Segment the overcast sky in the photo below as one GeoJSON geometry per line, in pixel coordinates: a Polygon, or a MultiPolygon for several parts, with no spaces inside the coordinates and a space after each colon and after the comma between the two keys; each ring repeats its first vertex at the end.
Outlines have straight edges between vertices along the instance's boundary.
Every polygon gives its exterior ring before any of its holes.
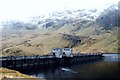
{"type": "Polygon", "coordinates": [[[97,8],[101,9],[102,8],[109,5],[109,4],[113,4],[115,3],[117,4],[119,0],[0,0],[0,21],[8,19],[8,20],[12,19],[10,20],[16,20],[18,19],[23,20],[29,17],[41,15],[39,14],[45,14],[49,12],[57,10],[60,11],[64,9],[78,9],[85,8],[83,9],[97,8]]]}

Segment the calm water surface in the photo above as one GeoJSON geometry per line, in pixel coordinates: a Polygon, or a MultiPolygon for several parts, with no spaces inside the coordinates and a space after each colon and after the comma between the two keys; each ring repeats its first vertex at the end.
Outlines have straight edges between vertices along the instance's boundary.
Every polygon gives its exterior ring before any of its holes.
{"type": "Polygon", "coordinates": [[[65,78],[74,80],[85,79],[83,78],[88,79],[104,78],[116,78],[114,79],[120,78],[118,74],[119,74],[120,70],[119,71],[120,61],[120,54],[104,54],[105,57],[99,60],[95,61],[88,62],[71,65],[65,66],[56,66],[48,67],[40,68],[40,67],[29,69],[27,71],[27,69],[23,71],[19,71],[21,72],[25,74],[26,74],[42,78],[49,80],[59,80],[63,79],[65,80],[67,79],[65,78]]]}

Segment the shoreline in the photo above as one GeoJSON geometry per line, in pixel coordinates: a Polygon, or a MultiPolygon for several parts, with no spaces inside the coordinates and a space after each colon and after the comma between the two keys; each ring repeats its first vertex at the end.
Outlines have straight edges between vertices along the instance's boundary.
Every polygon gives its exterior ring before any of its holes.
{"type": "MultiPolygon", "coordinates": [[[[120,53],[115,53],[109,52],[103,53],[105,52],[101,53],[102,54],[120,54],[120,53]]],[[[44,56],[42,55],[24,55],[27,56],[44,56]]],[[[1,57],[10,57],[10,55],[7,56],[1,55],[0,56],[1,57]]],[[[82,54],[88,54],[93,52],[88,52],[90,53],[79,53],[82,54]]],[[[98,53],[94,53],[92,54],[96,54],[98,53]]],[[[50,54],[46,54],[44,55],[48,55],[50,54]]],[[[22,55],[17,56],[20,57],[22,55]]],[[[12,55],[11,55],[11,56],[16,57],[12,55]]],[[[72,53],[75,54],[77,53],[72,53]]]]}
{"type": "Polygon", "coordinates": [[[45,80],[43,79],[42,79],[32,76],[21,73],[18,71],[6,68],[2,67],[0,69],[0,80],[7,80],[8,79],[9,80],[16,79],[29,80],[45,80]]]}

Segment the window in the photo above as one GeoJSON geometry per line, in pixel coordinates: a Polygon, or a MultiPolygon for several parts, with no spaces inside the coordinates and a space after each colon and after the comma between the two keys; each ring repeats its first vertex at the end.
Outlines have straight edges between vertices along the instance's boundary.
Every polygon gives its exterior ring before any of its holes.
{"type": "Polygon", "coordinates": [[[71,49],[64,49],[65,51],[69,51],[71,49]]]}

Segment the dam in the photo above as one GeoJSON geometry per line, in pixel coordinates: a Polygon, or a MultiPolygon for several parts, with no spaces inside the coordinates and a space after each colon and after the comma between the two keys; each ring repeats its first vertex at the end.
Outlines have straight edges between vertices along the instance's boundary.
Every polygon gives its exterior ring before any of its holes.
{"type": "Polygon", "coordinates": [[[57,66],[62,65],[74,64],[77,63],[75,64],[82,62],[89,61],[98,60],[96,59],[101,59],[103,57],[102,54],[91,54],[87,53],[85,54],[73,54],[73,55],[72,57],[68,57],[64,56],[60,58],[58,57],[53,56],[55,55],[49,55],[37,56],[39,55],[33,56],[12,56],[4,57],[0,57],[0,60],[2,64],[2,67],[11,68],[15,69],[16,68],[23,68],[27,67],[26,68],[30,67],[39,66],[50,66],[59,65],[57,66]]]}

